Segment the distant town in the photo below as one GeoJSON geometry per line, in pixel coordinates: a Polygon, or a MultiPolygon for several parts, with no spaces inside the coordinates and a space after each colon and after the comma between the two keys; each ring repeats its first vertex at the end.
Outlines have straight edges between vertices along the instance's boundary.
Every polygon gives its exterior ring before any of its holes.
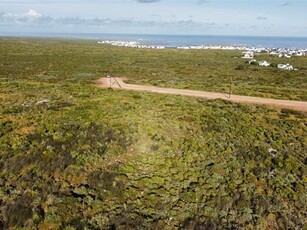
{"type": "MultiPolygon", "coordinates": [[[[215,45],[201,45],[197,46],[179,46],[174,48],[181,49],[213,49],[222,50],[238,50],[247,51],[245,54],[244,58],[253,58],[254,54],[259,53],[268,53],[271,55],[275,55],[279,57],[291,58],[293,56],[307,56],[307,49],[300,49],[278,48],[261,48],[241,46],[235,46],[215,45]]],[[[167,48],[165,46],[157,45],[147,45],[134,41],[123,41],[103,40],[105,41],[100,41],[97,43],[102,44],[107,44],[115,46],[124,47],[138,48],[157,49],[163,49],[167,48]]]]}
{"type": "MultiPolygon", "coordinates": [[[[211,45],[201,45],[197,46],[180,46],[174,48],[187,50],[190,49],[194,49],[201,50],[199,49],[210,50],[242,50],[244,55],[240,58],[250,59],[249,64],[257,65],[265,67],[273,66],[270,63],[264,60],[258,61],[253,57],[258,54],[265,53],[278,56],[280,58],[286,58],[296,57],[307,56],[307,49],[300,49],[278,48],[258,48],[254,47],[236,46],[211,45]]],[[[158,45],[157,46],[153,45],[149,45],[141,44],[135,41],[119,41],[106,40],[97,42],[100,44],[108,44],[113,46],[126,47],[134,48],[149,49],[164,49],[167,47],[158,45]]],[[[280,63],[276,67],[283,70],[298,70],[288,63],[284,64],[280,63]]]]}

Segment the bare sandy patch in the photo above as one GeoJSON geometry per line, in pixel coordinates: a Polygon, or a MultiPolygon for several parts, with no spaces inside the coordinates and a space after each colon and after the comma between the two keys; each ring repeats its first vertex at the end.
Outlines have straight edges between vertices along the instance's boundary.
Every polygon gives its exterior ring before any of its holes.
{"type": "Polygon", "coordinates": [[[229,97],[222,93],[216,92],[200,91],[181,89],[166,88],[151,86],[143,85],[127,84],[123,81],[128,79],[126,78],[99,78],[96,83],[99,87],[107,88],[109,87],[117,89],[133,90],[138,91],[144,91],[158,93],[179,95],[197,97],[209,99],[221,99],[233,102],[247,104],[259,104],[266,105],[278,108],[285,108],[294,110],[298,111],[307,112],[307,102],[303,101],[283,100],[268,98],[256,97],[236,95],[232,95],[229,97]]]}

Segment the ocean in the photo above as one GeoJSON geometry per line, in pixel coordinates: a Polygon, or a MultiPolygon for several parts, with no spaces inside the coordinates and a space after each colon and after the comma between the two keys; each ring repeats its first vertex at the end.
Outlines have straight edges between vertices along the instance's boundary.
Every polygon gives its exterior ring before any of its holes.
{"type": "Polygon", "coordinates": [[[126,35],[104,34],[94,36],[99,40],[131,41],[135,41],[145,45],[149,45],[171,47],[191,46],[208,45],[212,45],[235,46],[244,47],[267,48],[278,48],[301,49],[307,49],[307,37],[271,37],[249,36],[226,36],[192,35],[126,35]]]}
{"type": "Polygon", "coordinates": [[[79,33],[67,34],[62,33],[60,34],[49,34],[13,35],[16,36],[47,37],[74,38],[93,39],[101,41],[103,40],[122,41],[128,41],[137,42],[142,45],[148,45],[159,46],[172,47],[191,46],[210,45],[237,46],[244,47],[267,48],[278,48],[301,49],[307,49],[307,37],[292,37],[248,36],[226,36],[204,35],[155,35],[133,34],[92,34],[88,33],[78,34],[79,33]]]}

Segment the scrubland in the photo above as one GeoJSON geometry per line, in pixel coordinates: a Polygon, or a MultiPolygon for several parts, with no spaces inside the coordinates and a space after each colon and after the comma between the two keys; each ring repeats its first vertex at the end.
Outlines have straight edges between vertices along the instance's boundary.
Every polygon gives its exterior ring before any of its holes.
{"type": "Polygon", "coordinates": [[[307,181],[307,162],[306,113],[253,105],[242,105],[219,100],[206,100],[194,98],[98,88],[95,84],[96,79],[108,75],[111,69],[113,76],[128,77],[130,82],[168,87],[227,92],[232,81],[232,92],[236,94],[300,100],[307,100],[307,57],[281,59],[264,54],[256,58],[274,63],[288,62],[298,69],[297,71],[282,71],[272,67],[266,68],[247,64],[238,51],[189,50],[166,49],[162,50],[145,50],[98,45],[95,41],[15,38],[0,38],[0,229],[213,229],[303,229],[307,227],[306,219],[307,201],[306,185],[307,181]]]}

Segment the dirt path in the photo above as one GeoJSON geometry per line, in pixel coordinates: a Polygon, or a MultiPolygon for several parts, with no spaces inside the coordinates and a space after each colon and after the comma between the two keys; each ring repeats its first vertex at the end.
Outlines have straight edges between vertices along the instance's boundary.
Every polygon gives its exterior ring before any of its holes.
{"type": "Polygon", "coordinates": [[[267,98],[256,97],[246,96],[232,95],[229,99],[226,94],[214,92],[200,91],[180,89],[167,88],[163,88],[152,86],[141,85],[129,84],[124,83],[123,78],[118,78],[114,79],[113,77],[110,82],[110,78],[102,78],[97,81],[98,87],[109,87],[121,89],[140,91],[145,91],[157,93],[171,94],[188,96],[199,97],[209,99],[218,99],[218,98],[230,101],[239,103],[252,104],[260,104],[267,105],[275,107],[284,108],[300,111],[307,112],[307,102],[303,101],[282,100],[267,98]]]}

